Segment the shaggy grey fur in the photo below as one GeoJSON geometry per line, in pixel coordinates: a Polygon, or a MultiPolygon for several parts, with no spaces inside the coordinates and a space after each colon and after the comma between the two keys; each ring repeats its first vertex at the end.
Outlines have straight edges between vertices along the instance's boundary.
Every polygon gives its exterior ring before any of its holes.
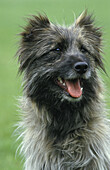
{"type": "Polygon", "coordinates": [[[22,116],[18,126],[18,130],[20,133],[20,138],[22,139],[21,152],[24,156],[25,160],[25,165],[24,163],[25,170],[110,170],[110,134],[109,121],[105,118],[106,112],[104,108],[105,107],[103,102],[101,82],[97,75],[97,68],[101,68],[104,70],[102,59],[100,54],[101,50],[101,33],[99,29],[93,26],[93,22],[91,16],[87,16],[86,11],[77,19],[72,27],[66,28],[59,26],[58,27],[50,23],[48,19],[42,16],[36,17],[32,20],[30,20],[30,23],[22,34],[21,46],[19,51],[20,71],[24,73],[24,92],[20,102],[20,106],[22,110],[22,116]],[[80,76],[83,82],[83,95],[78,100],[71,97],[51,81],[51,78],[59,76],[67,77],[64,79],[74,79],[79,76],[71,69],[71,60],[73,63],[75,59],[70,59],[70,52],[76,54],[76,51],[83,59],[86,55],[85,61],[89,63],[89,67],[86,73],[80,76]],[[57,36],[65,40],[62,42],[69,41],[66,54],[63,52],[62,60],[59,56],[59,48],[57,48],[55,52],[50,45],[50,41],[54,44],[58,42],[57,36]],[[81,40],[87,48],[79,51],[76,39],[81,39],[81,40]],[[71,40],[70,34],[76,36],[71,40]],[[51,60],[49,56],[57,56],[51,60]],[[68,55],[68,61],[64,58],[68,55]],[[69,37],[66,40],[65,37],[69,37]],[[43,56],[47,56],[44,59],[43,56]]]}

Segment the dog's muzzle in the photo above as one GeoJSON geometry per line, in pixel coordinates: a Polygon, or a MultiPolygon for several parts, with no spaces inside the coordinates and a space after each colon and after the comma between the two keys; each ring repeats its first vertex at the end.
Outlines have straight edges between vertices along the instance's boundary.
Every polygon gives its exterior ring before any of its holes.
{"type": "Polygon", "coordinates": [[[79,62],[74,63],[73,68],[76,76],[75,77],[73,76],[75,78],[70,78],[58,77],[56,81],[57,85],[61,87],[66,93],[69,96],[73,98],[77,99],[81,97],[83,93],[83,83],[82,79],[86,79],[86,74],[88,74],[89,70],[89,66],[87,62],[83,61],[82,62],[80,61],[81,62],[77,61],[79,62]]]}

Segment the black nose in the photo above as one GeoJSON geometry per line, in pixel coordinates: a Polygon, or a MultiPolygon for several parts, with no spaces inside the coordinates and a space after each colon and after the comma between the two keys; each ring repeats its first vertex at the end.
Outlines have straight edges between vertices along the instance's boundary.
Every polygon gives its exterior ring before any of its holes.
{"type": "Polygon", "coordinates": [[[74,64],[74,68],[76,72],[80,74],[84,74],[88,69],[88,64],[85,62],[78,62],[74,64]]]}

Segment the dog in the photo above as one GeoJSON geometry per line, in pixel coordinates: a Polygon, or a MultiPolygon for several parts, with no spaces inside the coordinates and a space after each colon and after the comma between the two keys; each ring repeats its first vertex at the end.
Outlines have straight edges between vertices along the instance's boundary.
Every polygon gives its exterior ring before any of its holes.
{"type": "Polygon", "coordinates": [[[20,46],[18,52],[18,60],[20,64],[19,69],[20,74],[23,74],[23,96],[20,101],[20,106],[22,110],[22,116],[18,126],[20,133],[20,137],[22,138],[21,151],[24,156],[25,160],[24,166],[26,170],[110,170],[110,131],[109,122],[106,118],[105,113],[106,113],[102,95],[103,87],[97,72],[101,69],[105,72],[102,55],[102,33],[101,28],[97,27],[94,22],[93,16],[84,11],[75,21],[71,26],[67,27],[53,24],[49,21],[48,17],[40,14],[31,18],[21,34],[20,46]]]}

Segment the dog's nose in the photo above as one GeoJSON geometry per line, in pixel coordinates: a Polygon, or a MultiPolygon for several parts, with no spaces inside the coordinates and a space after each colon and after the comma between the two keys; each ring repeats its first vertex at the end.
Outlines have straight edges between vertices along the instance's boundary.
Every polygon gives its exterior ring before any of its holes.
{"type": "Polygon", "coordinates": [[[88,64],[85,62],[77,62],[74,64],[74,68],[76,72],[80,74],[84,74],[88,69],[88,64]]]}

